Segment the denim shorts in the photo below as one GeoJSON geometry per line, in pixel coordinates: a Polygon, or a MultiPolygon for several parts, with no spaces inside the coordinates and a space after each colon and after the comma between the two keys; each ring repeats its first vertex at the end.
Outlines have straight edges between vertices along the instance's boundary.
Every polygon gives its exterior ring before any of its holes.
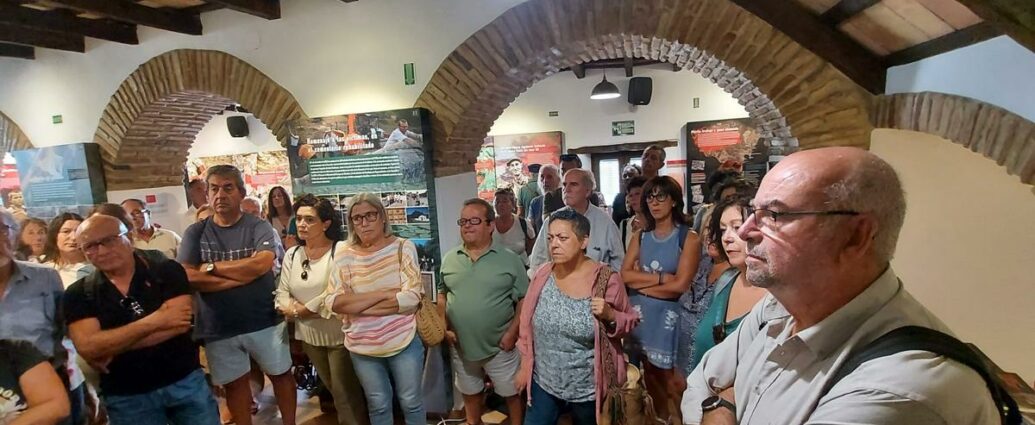
{"type": "Polygon", "coordinates": [[[286,373],[290,370],[292,363],[287,339],[286,322],[281,323],[261,330],[216,341],[205,343],[206,356],[214,385],[225,385],[247,374],[251,368],[250,359],[254,359],[266,375],[274,376],[286,373]]]}

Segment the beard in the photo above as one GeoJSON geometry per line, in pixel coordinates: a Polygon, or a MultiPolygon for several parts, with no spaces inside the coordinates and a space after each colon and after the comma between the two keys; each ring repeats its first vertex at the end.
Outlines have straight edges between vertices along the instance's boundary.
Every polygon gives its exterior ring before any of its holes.
{"type": "Polygon", "coordinates": [[[763,249],[756,245],[754,246],[748,245],[748,251],[751,256],[765,260],[762,264],[755,266],[748,262],[746,277],[749,283],[756,287],[768,289],[779,284],[779,280],[771,270],[769,261],[769,256],[765,253],[763,249]]]}

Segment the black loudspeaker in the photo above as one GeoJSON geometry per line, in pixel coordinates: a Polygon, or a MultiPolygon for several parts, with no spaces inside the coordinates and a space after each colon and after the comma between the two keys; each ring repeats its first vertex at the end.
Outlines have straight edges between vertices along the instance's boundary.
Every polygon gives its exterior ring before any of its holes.
{"type": "Polygon", "coordinates": [[[244,116],[231,116],[226,118],[227,127],[231,137],[238,138],[248,136],[249,132],[247,120],[244,116]]]}
{"type": "Polygon", "coordinates": [[[628,102],[633,105],[646,105],[650,103],[652,92],[652,79],[648,77],[634,77],[629,80],[628,97],[628,102]]]}

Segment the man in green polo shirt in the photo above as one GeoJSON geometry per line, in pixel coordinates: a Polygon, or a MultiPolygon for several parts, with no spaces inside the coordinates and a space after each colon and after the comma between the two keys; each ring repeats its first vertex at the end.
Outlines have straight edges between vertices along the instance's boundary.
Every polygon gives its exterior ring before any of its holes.
{"type": "Polygon", "coordinates": [[[445,303],[438,303],[441,314],[445,315],[447,323],[446,339],[449,344],[456,385],[464,397],[467,424],[481,425],[483,393],[485,388],[484,377],[488,375],[497,394],[505,398],[510,414],[510,423],[523,424],[523,405],[513,381],[520,365],[520,356],[515,347],[518,336],[518,314],[528,286],[528,279],[521,258],[503,247],[493,244],[492,236],[495,214],[491,204],[475,197],[466,201],[457,222],[460,227],[463,244],[449,251],[443,259],[438,292],[445,303]]]}

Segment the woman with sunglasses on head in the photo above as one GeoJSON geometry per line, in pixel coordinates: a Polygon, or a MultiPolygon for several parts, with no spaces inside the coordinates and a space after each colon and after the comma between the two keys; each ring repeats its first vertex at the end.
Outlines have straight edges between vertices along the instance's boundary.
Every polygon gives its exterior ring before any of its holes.
{"type": "Polygon", "coordinates": [[[653,398],[659,418],[681,424],[678,408],[682,393],[672,384],[675,367],[679,305],[678,300],[689,288],[701,255],[700,238],[692,231],[690,222],[683,212],[682,189],[674,179],[668,176],[660,176],[651,179],[644,185],[640,205],[645,221],[643,230],[633,237],[628,247],[622,270],[622,277],[630,291],[630,302],[641,315],[641,323],[631,334],[632,357],[641,357],[646,387],[653,398]]]}
{"type": "Polygon", "coordinates": [[[750,216],[750,198],[742,196],[734,196],[719,201],[713,210],[708,225],[709,242],[719,247],[721,256],[727,258],[731,267],[739,271],[738,275],[727,284],[727,279],[717,282],[711,304],[698,325],[694,338],[690,370],[696,367],[707,351],[723,340],[736,329],[742,319],[768,292],[764,289],[752,286],[747,280],[746,274],[748,250],[747,243],[738,236],[737,231],[750,216]]]}
{"type": "Polygon", "coordinates": [[[332,259],[336,252],[344,251],[344,246],[340,215],[329,201],[307,193],[296,201],[293,209],[297,227],[299,244],[286,251],[275,297],[276,307],[286,320],[295,322],[295,338],[301,340],[303,349],[315,366],[320,379],[331,393],[337,413],[338,424],[355,424],[364,423],[366,419],[366,408],[349,353],[345,348],[341,319],[324,306],[331,273],[333,269],[332,259]]]}
{"type": "Polygon", "coordinates": [[[334,253],[331,280],[333,291],[324,302],[333,312],[343,315],[344,346],[352,353],[353,366],[366,395],[370,423],[374,425],[391,425],[393,421],[393,392],[397,398],[407,425],[426,424],[426,414],[422,397],[422,382],[424,358],[424,346],[417,334],[415,314],[423,293],[423,288],[415,243],[392,235],[386,211],[378,195],[361,193],[352,197],[347,212],[349,240],[345,248],[334,253]]]}

